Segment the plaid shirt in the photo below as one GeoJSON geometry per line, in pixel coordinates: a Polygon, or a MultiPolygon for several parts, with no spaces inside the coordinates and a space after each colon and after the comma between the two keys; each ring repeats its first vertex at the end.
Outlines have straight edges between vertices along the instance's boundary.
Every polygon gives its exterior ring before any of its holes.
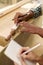
{"type": "Polygon", "coordinates": [[[34,12],[34,16],[32,17],[36,18],[41,15],[42,9],[41,11],[41,6],[36,7],[38,8],[33,8],[30,10],[34,12]]]}

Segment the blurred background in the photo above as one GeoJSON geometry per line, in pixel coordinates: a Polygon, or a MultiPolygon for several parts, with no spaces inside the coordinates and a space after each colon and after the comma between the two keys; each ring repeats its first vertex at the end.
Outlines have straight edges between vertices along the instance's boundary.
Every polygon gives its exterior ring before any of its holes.
{"type": "Polygon", "coordinates": [[[18,2],[22,0],[0,0],[0,9],[13,4],[17,3],[18,2]]]}

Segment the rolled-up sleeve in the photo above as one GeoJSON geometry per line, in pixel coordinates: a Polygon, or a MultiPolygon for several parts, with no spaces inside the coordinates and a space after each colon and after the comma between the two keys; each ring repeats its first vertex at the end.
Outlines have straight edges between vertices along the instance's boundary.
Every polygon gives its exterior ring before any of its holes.
{"type": "Polygon", "coordinates": [[[42,14],[42,11],[41,6],[36,7],[38,8],[32,8],[31,10],[34,14],[34,16],[32,17],[36,18],[42,14]]]}

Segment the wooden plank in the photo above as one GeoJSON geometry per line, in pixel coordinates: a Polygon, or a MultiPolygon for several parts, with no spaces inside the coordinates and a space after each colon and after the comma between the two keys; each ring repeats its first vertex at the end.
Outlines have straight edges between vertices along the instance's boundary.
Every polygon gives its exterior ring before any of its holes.
{"type": "Polygon", "coordinates": [[[14,5],[12,5],[6,8],[6,10],[4,7],[4,10],[0,10],[0,17],[4,16],[5,14],[9,13],[14,10],[18,8],[24,4],[32,0],[23,0],[19,2],[14,5]]]}

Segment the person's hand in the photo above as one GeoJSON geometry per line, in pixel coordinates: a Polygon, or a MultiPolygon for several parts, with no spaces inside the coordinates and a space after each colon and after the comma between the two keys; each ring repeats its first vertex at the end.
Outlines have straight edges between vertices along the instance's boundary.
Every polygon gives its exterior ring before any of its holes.
{"type": "Polygon", "coordinates": [[[35,53],[31,52],[25,55],[26,54],[23,54],[25,51],[29,49],[29,47],[23,47],[20,51],[20,53],[22,57],[23,58],[27,60],[29,60],[33,62],[35,62],[38,57],[35,53]]]}
{"type": "Polygon", "coordinates": [[[16,16],[15,14],[13,21],[14,19],[14,23],[19,23],[22,19],[19,18],[21,17],[25,14],[18,12],[17,11],[16,16]]]}
{"type": "MultiPolygon", "coordinates": [[[[21,56],[20,61],[22,65],[26,65],[25,60],[25,58],[24,60],[21,56]]],[[[18,65],[18,64],[14,62],[14,65],[18,65]]]]}
{"type": "Polygon", "coordinates": [[[22,26],[21,31],[22,32],[28,32],[34,34],[36,31],[35,32],[36,28],[34,25],[27,23],[29,22],[22,21],[24,22],[20,22],[19,25],[22,26]]]}
{"type": "Polygon", "coordinates": [[[30,10],[26,13],[17,12],[16,15],[15,14],[13,21],[14,19],[14,23],[18,23],[23,21],[27,21],[34,16],[34,13],[30,10]]]}

